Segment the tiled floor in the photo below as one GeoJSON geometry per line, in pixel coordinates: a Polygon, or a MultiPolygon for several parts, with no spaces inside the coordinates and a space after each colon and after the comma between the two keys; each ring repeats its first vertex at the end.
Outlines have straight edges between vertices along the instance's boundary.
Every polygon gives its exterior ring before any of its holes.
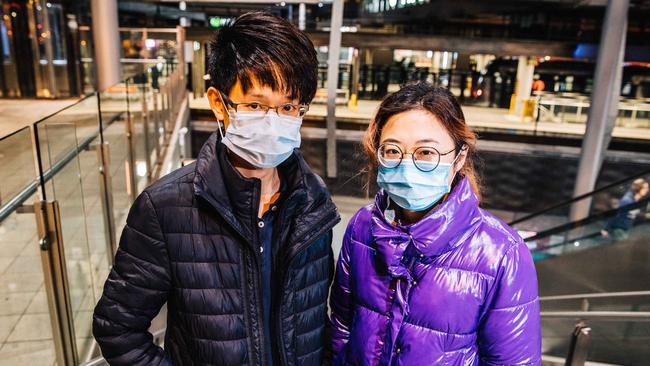
{"type": "Polygon", "coordinates": [[[48,307],[44,287],[40,253],[36,239],[36,230],[34,217],[30,214],[14,214],[0,224],[0,365],[51,365],[54,361],[53,345],[48,307]]]}
{"type": "Polygon", "coordinates": [[[29,125],[61,109],[74,103],[78,99],[59,99],[55,100],[39,99],[0,99],[0,132],[0,136],[4,136],[12,132],[29,125]]]}

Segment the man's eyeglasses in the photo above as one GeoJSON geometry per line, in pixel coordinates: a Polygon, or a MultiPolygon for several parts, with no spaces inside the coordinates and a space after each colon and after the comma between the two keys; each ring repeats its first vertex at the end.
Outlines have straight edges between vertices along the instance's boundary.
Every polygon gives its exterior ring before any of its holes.
{"type": "MultiPolygon", "coordinates": [[[[455,148],[445,153],[440,153],[436,148],[432,147],[420,146],[410,153],[414,165],[420,170],[424,172],[430,172],[436,169],[439,164],[441,156],[447,155],[455,151],[455,148]]],[[[399,166],[407,153],[403,153],[400,147],[397,145],[388,143],[380,145],[378,149],[377,154],[379,163],[384,167],[389,168],[395,168],[399,166]]]]}
{"type": "Polygon", "coordinates": [[[239,103],[233,102],[224,92],[220,92],[224,102],[238,112],[245,111],[262,111],[266,113],[270,110],[274,110],[279,115],[294,117],[303,117],[309,109],[309,105],[305,104],[298,104],[286,103],[279,106],[272,106],[257,102],[251,102],[239,103]]]}

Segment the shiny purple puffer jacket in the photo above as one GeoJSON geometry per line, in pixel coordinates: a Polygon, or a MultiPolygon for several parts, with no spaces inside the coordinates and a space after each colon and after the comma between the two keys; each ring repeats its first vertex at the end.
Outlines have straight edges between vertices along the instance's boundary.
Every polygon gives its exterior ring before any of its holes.
{"type": "Polygon", "coordinates": [[[518,234],[508,226],[481,209],[467,179],[463,177],[444,201],[423,219],[413,225],[397,226],[386,219],[383,211],[387,204],[387,195],[380,190],[374,204],[362,208],[352,217],[345,234],[331,297],[331,324],[334,365],[400,365],[417,366],[440,365],[541,365],[541,339],[536,273],[529,251],[518,234]]]}

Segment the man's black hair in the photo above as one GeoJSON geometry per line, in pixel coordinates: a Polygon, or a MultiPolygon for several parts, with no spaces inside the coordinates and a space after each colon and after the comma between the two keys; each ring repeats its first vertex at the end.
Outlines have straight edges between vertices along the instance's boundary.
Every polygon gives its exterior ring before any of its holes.
{"type": "Polygon", "coordinates": [[[212,86],[227,94],[236,82],[240,80],[244,93],[252,86],[251,77],[255,78],[263,85],[267,85],[275,91],[285,92],[293,99],[297,99],[302,103],[310,103],[316,93],[318,63],[313,43],[306,35],[286,20],[266,12],[250,12],[240,16],[219,29],[210,45],[208,67],[212,86]]]}

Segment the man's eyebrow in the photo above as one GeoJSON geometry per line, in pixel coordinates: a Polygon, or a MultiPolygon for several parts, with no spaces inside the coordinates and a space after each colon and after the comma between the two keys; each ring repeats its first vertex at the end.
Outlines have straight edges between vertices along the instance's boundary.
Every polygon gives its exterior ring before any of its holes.
{"type": "Polygon", "coordinates": [[[254,94],[250,95],[251,97],[260,98],[264,99],[268,97],[267,96],[262,94],[254,94]]]}
{"type": "MultiPolygon", "coordinates": [[[[252,94],[247,97],[251,98],[262,99],[268,100],[268,96],[263,94],[255,93],[257,94],[252,94]]],[[[293,99],[287,96],[285,99],[284,103],[293,103],[293,99]]]]}

